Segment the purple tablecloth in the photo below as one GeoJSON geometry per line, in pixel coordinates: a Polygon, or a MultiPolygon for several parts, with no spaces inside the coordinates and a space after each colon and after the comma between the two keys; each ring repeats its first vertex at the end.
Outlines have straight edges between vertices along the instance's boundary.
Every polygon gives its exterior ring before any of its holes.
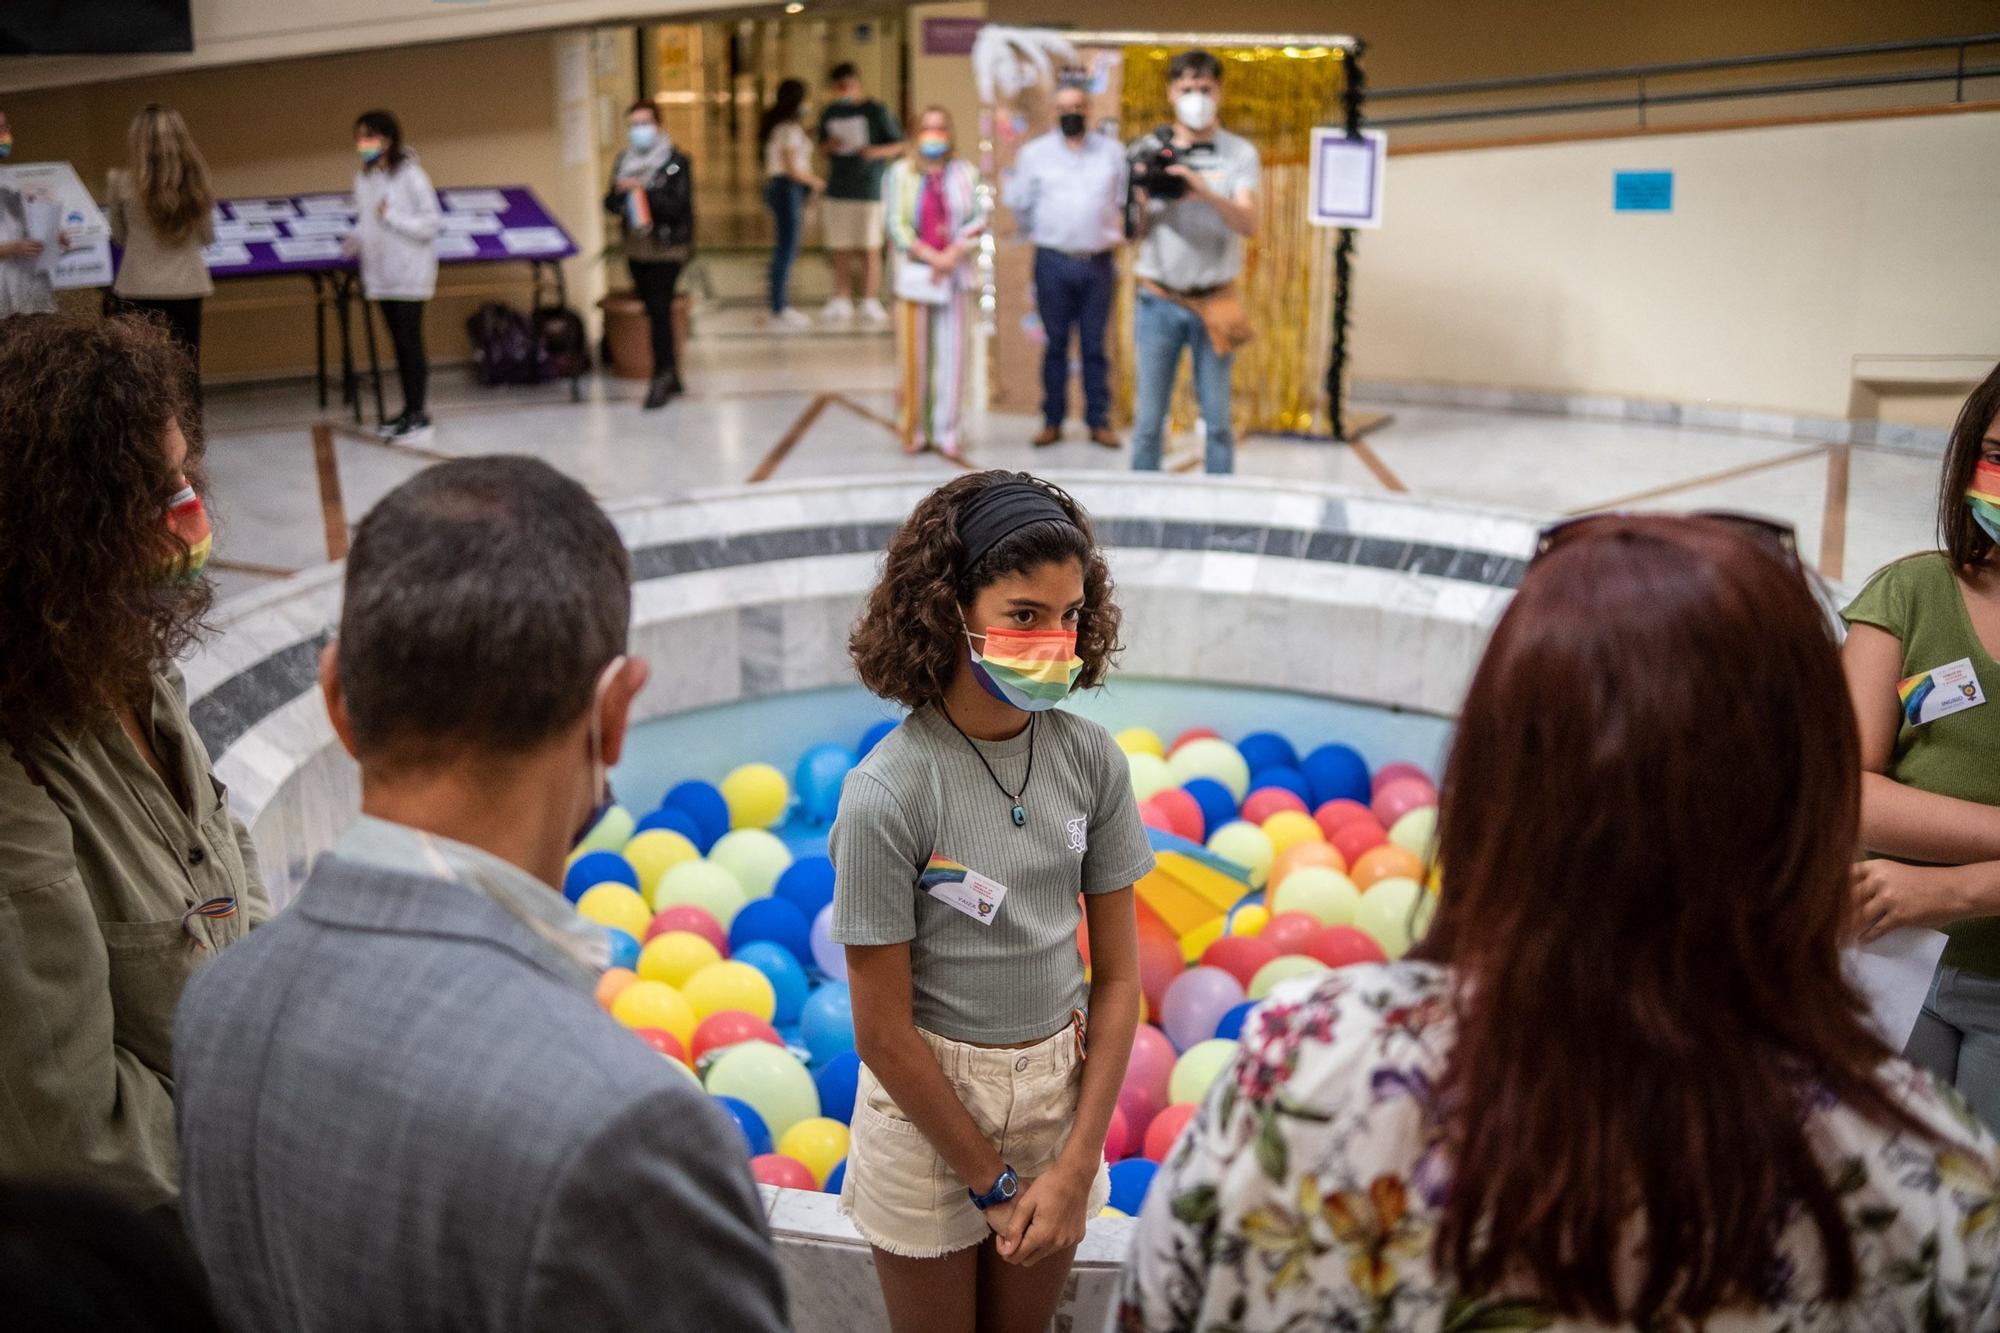
{"type": "MultiPolygon", "coordinates": [[[[203,254],[212,277],[219,279],[352,269],[354,261],[340,257],[340,241],[353,227],[356,211],[352,197],[341,193],[219,201],[215,209],[216,241],[203,254]]],[[[444,226],[437,240],[440,264],[560,260],[579,253],[573,239],[527,186],[503,187],[450,187],[439,190],[444,226]]]]}

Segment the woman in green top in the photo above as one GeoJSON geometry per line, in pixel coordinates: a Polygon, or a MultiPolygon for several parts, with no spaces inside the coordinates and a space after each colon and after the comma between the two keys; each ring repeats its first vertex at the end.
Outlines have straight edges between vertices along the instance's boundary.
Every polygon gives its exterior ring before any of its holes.
{"type": "Polygon", "coordinates": [[[1863,741],[1863,841],[1871,856],[1857,871],[1858,909],[1865,938],[1902,926],[1941,927],[1951,937],[1906,1054],[1956,1085],[1988,1124],[2000,1126],[2000,706],[1992,702],[2000,687],[2000,366],[1965,403],[1952,432],[1940,486],[1939,531],[1945,550],[1906,557],[1877,573],[1843,614],[1851,629],[1842,655],[1863,741]]]}
{"type": "Polygon", "coordinates": [[[0,788],[0,1175],[62,1176],[113,1191],[140,1209],[171,1205],[176,1196],[171,1044],[175,1007],[191,969],[269,914],[246,830],[232,815],[190,719],[173,657],[193,642],[213,594],[200,575],[210,539],[198,493],[200,436],[187,399],[185,361],[164,330],[142,322],[40,314],[0,320],[0,788]]]}

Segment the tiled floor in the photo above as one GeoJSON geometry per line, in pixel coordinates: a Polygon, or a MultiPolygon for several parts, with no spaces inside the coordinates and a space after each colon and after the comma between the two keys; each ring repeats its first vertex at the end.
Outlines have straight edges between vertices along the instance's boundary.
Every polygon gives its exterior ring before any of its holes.
{"type": "MultiPolygon", "coordinates": [[[[870,473],[949,477],[956,469],[937,455],[906,459],[892,437],[894,371],[888,337],[871,333],[763,334],[743,307],[704,313],[684,371],[692,392],[660,413],[639,411],[643,385],[604,378],[586,381],[584,402],[571,404],[566,385],[484,390],[457,369],[437,373],[432,394],[438,434],[424,454],[341,436],[336,443],[342,508],[351,523],[390,488],[439,457],[518,451],[546,458],[607,499],[656,497],[761,478],[870,473]]],[[[1640,423],[1397,404],[1392,419],[1357,447],[1254,437],[1238,447],[1239,471],[1428,495],[1548,515],[1601,507],[1746,509],[1776,515],[1798,527],[1801,549],[1836,580],[1854,583],[1887,560],[1931,544],[1937,457],[1857,446],[1844,451],[1790,439],[1640,423]]],[[[325,559],[324,522],[309,434],[320,413],[311,385],[212,388],[209,397],[211,503],[218,525],[218,574],[225,596],[325,559]]],[[[1077,439],[1040,451],[1026,445],[1037,423],[1029,417],[994,415],[971,423],[968,452],[978,465],[1039,469],[1124,467],[1128,459],[1077,439]]],[[[1196,457],[1192,437],[1173,442],[1168,465],[1196,457]]]]}

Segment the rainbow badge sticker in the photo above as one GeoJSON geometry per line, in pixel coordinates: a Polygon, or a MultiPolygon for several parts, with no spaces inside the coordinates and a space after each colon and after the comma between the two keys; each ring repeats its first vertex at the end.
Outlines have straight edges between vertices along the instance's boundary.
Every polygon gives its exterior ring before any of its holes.
{"type": "Polygon", "coordinates": [[[1008,890],[1005,886],[948,858],[933,853],[920,877],[919,885],[927,894],[959,911],[980,924],[989,924],[995,917],[1008,890]]]}
{"type": "Polygon", "coordinates": [[[1920,726],[1986,702],[1976,671],[1968,657],[1946,665],[1905,678],[1897,687],[1906,726],[1920,726]]]}

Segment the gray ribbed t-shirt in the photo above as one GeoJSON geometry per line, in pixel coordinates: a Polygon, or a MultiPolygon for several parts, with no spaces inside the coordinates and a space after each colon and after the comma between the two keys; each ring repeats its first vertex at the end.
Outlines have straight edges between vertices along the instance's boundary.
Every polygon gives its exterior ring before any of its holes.
{"type": "Polygon", "coordinates": [[[1036,716],[1032,780],[1022,798],[1028,821],[1016,828],[1011,806],[972,750],[974,743],[1008,791],[1018,791],[1028,766],[1030,730],[1003,742],[969,742],[933,707],[924,707],[885,738],[847,778],[828,850],[836,871],[831,938],[846,945],[910,944],[914,1019],[918,1027],[953,1040],[999,1045],[1045,1037],[1068,1024],[1072,1009],[1086,1007],[1087,989],[1075,938],[1082,911],[1077,895],[1112,892],[1133,884],[1153,868],[1154,859],[1134,798],[1124,757],[1104,727],[1057,709],[1036,716]],[[965,867],[1004,885],[1007,891],[991,921],[981,923],[928,892],[921,884],[927,870],[947,877],[965,867]]]}

